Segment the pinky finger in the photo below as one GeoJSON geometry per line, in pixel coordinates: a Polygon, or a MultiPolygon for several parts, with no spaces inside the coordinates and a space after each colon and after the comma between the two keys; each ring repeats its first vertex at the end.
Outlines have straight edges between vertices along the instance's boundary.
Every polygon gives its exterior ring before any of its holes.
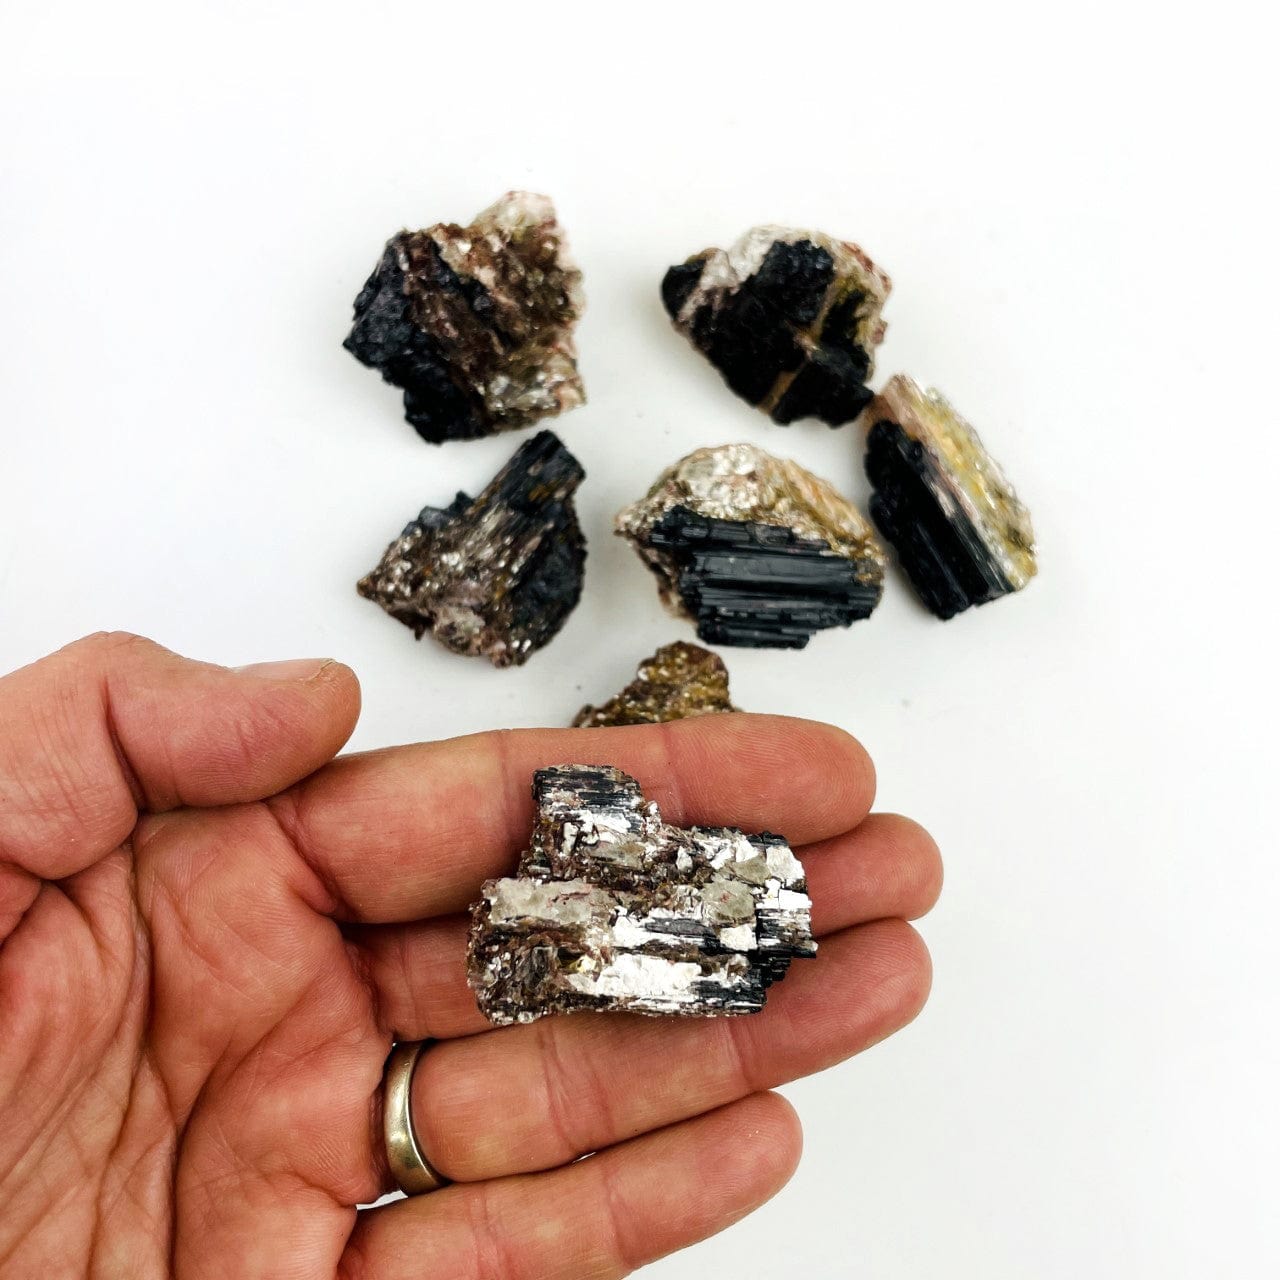
{"type": "Polygon", "coordinates": [[[359,1217],[338,1271],[340,1280],[416,1280],[428,1273],[470,1280],[499,1276],[506,1280],[615,1280],[665,1255],[721,1231],[772,1197],[790,1179],[802,1148],[799,1123],[791,1106],[776,1094],[761,1093],[696,1118],[637,1138],[554,1171],[451,1186],[432,1194],[365,1211],[359,1217]]]}

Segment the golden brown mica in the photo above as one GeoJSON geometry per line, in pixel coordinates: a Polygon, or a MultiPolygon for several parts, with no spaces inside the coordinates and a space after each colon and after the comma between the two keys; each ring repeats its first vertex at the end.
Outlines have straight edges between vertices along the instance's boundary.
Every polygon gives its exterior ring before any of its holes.
{"type": "Polygon", "coordinates": [[[727,668],[718,655],[697,645],[685,642],[676,642],[662,647],[639,665],[636,679],[602,706],[583,706],[573,721],[573,727],[603,727],[665,722],[690,717],[738,710],[730,702],[727,668]]]}

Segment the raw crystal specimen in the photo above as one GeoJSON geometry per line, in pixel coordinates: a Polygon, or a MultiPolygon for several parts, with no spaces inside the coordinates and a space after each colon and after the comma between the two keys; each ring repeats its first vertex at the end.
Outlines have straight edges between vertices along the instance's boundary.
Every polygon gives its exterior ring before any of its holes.
{"type": "Polygon", "coordinates": [[[601,707],[584,706],[573,721],[574,727],[598,727],[658,723],[706,714],[736,711],[729,698],[728,672],[723,662],[716,654],[691,643],[675,642],[661,648],[639,666],[636,679],[601,707]]]}
{"type": "Polygon", "coordinates": [[[677,829],[662,822],[657,808],[629,775],[605,765],[563,765],[536,772],[532,788],[538,811],[530,844],[514,878],[487,881],[473,910],[467,973],[481,1011],[496,1025],[531,1021],[548,1013],[587,1010],[657,1014],[706,1015],[752,1013],[764,1007],[766,987],[784,976],[793,958],[815,955],[803,868],[783,838],[722,828],[677,829]]]}
{"type": "Polygon", "coordinates": [[[387,382],[404,389],[405,418],[430,442],[481,437],[522,426],[585,402],[571,331],[583,307],[580,273],[570,258],[551,201],[545,196],[511,191],[466,227],[442,222],[419,232],[401,231],[387,243],[382,258],[354,303],[354,325],[343,346],[364,364],[379,369],[387,382]]]}
{"type": "Polygon", "coordinates": [[[803,649],[815,631],[868,617],[878,603],[883,589],[884,555],[867,520],[830,485],[790,460],[779,459],[747,443],[696,450],[661,475],[646,497],[618,514],[614,531],[629,539],[657,579],[662,600],[675,614],[696,620],[699,638],[712,644],[803,649]]]}
{"type": "Polygon", "coordinates": [[[388,548],[376,569],[358,583],[358,591],[411,628],[418,639],[429,629],[444,646],[464,655],[484,655],[496,666],[520,665],[554,636],[580,600],[586,549],[571,497],[586,473],[553,432],[543,431],[524,443],[476,500],[461,492],[447,509],[426,507],[388,548]]]}
{"type": "Polygon", "coordinates": [[[1037,572],[1033,528],[1027,511],[973,429],[936,390],[927,390],[905,375],[894,375],[869,407],[866,471],[876,491],[869,508],[878,528],[897,550],[898,558],[924,603],[943,620],[973,605],[982,604],[1022,588],[1037,572]]]}
{"type": "Polygon", "coordinates": [[[668,270],[662,284],[662,301],[675,324],[719,371],[731,390],[782,424],[813,415],[834,426],[854,420],[872,397],[866,385],[873,370],[873,353],[886,331],[880,314],[892,286],[889,277],[855,244],[817,232],[762,225],[749,231],[728,250],[709,249],[668,270]]]}

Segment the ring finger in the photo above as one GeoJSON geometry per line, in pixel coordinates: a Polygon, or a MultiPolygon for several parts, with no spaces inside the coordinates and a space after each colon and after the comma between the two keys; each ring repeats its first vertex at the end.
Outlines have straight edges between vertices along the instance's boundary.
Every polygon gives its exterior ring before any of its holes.
{"type": "Polygon", "coordinates": [[[629,1016],[546,1018],[535,1023],[432,1045],[419,1062],[411,1093],[415,1127],[428,1157],[443,1174],[457,1181],[474,1181],[561,1166],[580,1156],[824,1068],[866,1048],[909,1022],[924,1003],[930,980],[929,956],[916,932],[902,920],[884,920],[843,931],[824,940],[817,962],[794,965],[786,982],[774,988],[762,1013],[746,1018],[669,1020],[629,1016]]]}

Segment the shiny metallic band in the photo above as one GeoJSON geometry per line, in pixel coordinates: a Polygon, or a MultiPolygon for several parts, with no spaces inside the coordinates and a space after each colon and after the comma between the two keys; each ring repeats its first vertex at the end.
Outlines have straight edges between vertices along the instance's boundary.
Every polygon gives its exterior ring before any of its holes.
{"type": "Polygon", "coordinates": [[[395,1182],[406,1195],[412,1196],[434,1191],[448,1184],[449,1180],[434,1169],[421,1150],[413,1124],[411,1110],[411,1089],[414,1072],[423,1051],[431,1041],[401,1042],[394,1047],[385,1067],[384,1108],[384,1130],[389,1167],[395,1182]]]}

